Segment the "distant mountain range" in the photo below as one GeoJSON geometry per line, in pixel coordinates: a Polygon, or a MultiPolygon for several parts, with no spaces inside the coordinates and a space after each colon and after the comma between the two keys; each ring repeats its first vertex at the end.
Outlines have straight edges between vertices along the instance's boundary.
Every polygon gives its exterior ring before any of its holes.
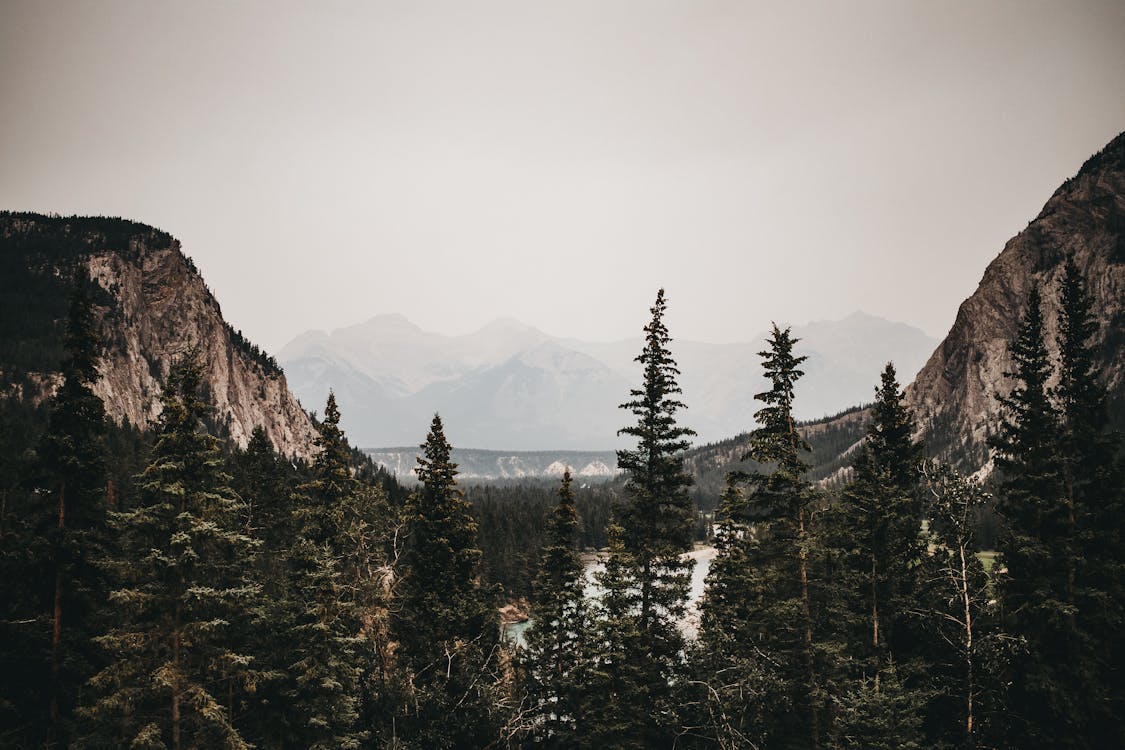
{"type": "MultiPolygon", "coordinates": [[[[159,395],[173,359],[195,346],[203,363],[206,399],[212,408],[212,429],[243,445],[254,426],[264,426],[276,448],[288,456],[308,457],[314,450],[314,423],[302,408],[321,409],[329,388],[335,388],[352,444],[369,448],[418,445],[434,411],[442,412],[450,439],[459,448],[500,448],[461,453],[464,472],[478,476],[548,476],[567,465],[592,477],[610,464],[616,431],[629,420],[617,407],[641,378],[633,357],[641,350],[640,338],[604,344],[556,338],[513,320],[499,320],[470,335],[456,337],[424,332],[401,316],[382,316],[346,329],[302,334],[280,352],[286,371],[223,320],[219,305],[176,240],[153,227],[121,219],[0,212],[0,409],[33,418],[58,384],[68,280],[78,266],[100,287],[95,312],[104,346],[96,390],[112,419],[147,429],[160,412],[159,395]]],[[[972,471],[989,465],[985,438],[996,419],[995,393],[1009,389],[1007,349],[1031,285],[1043,288],[1049,349],[1054,350],[1056,288],[1065,259],[1071,256],[1087,279],[1101,327],[1094,346],[1114,423],[1125,428],[1125,136],[1115,138],[1057,190],[1034,220],[1011,240],[987,268],[977,290],[961,305],[954,325],[940,345],[919,330],[857,312],[847,318],[795,327],[800,352],[810,356],[797,392],[797,417],[810,420],[848,409],[847,415],[807,425],[817,477],[836,477],[863,433],[864,410],[853,407],[869,400],[884,362],[894,360],[929,452],[972,471]]],[[[752,395],[761,389],[758,335],[747,343],[719,345],[673,340],[672,350],[680,366],[687,410],[681,421],[700,432],[688,461],[703,491],[717,488],[726,469],[743,453],[756,404],[752,395]]],[[[386,450],[383,460],[405,477],[412,467],[413,447],[386,450]]],[[[14,457],[28,448],[12,432],[14,457]]]]}
{"type": "MultiPolygon", "coordinates": [[[[459,477],[463,479],[481,479],[496,480],[538,478],[560,478],[568,468],[578,481],[603,480],[616,476],[616,453],[611,451],[496,451],[453,447],[451,459],[457,464],[459,477]]],[[[416,458],[422,453],[416,446],[366,451],[371,458],[388,469],[401,480],[410,481],[415,479],[416,458]]]]}
{"type": "MultiPolygon", "coordinates": [[[[343,414],[343,423],[353,444],[371,448],[419,443],[434,411],[442,414],[452,444],[472,448],[538,450],[558,449],[607,450],[621,446],[615,432],[629,420],[617,407],[642,378],[634,359],[643,346],[640,338],[604,343],[557,338],[512,319],[500,319],[467,336],[450,336],[424,331],[400,315],[381,315],[361,324],[328,332],[312,331],[299,335],[278,354],[292,389],[306,408],[317,409],[333,388],[343,414]]],[[[896,362],[905,380],[911,379],[938,342],[916,328],[857,312],[840,321],[823,321],[793,328],[800,341],[798,352],[809,356],[798,394],[798,417],[806,419],[821,417],[869,400],[880,370],[888,359],[896,362]]],[[[698,432],[698,443],[719,440],[752,427],[756,393],[763,389],[758,352],[763,348],[765,332],[746,343],[722,344],[674,340],[671,347],[682,372],[683,401],[689,406],[681,421],[698,432]]]]}

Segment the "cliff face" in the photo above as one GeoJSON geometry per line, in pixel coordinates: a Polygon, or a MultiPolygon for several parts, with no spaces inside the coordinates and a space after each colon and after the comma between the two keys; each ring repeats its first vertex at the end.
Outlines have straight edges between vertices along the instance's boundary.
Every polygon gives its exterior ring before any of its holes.
{"type": "Polygon", "coordinates": [[[906,391],[932,454],[946,456],[965,468],[976,469],[988,464],[984,441],[997,416],[996,392],[1007,392],[1012,385],[1003,374],[1012,366],[1006,349],[1015,334],[1030,288],[1038,284],[1043,295],[1048,347],[1054,357],[1058,319],[1057,294],[1066,258],[1071,256],[1087,280],[1100,326],[1097,342],[1102,376],[1110,391],[1113,416],[1120,424],[1125,401],[1125,188],[1125,132],[1085,163],[1079,173],[1059,188],[1032,222],[1009,242],[987,268],[977,289],[961,306],[952,329],[906,391]]]}
{"type": "MultiPolygon", "coordinates": [[[[105,293],[99,298],[100,331],[104,348],[96,390],[112,419],[148,427],[160,415],[160,393],[173,361],[194,346],[202,368],[206,392],[218,428],[244,447],[255,425],[264,427],[277,450],[286,456],[309,456],[316,431],[310,418],[289,391],[284,374],[269,357],[252,346],[223,321],[219,305],[174,238],[141,225],[122,222],[109,229],[81,218],[68,219],[27,215],[0,215],[0,232],[6,253],[25,253],[28,273],[65,278],[75,263],[82,264],[105,293]]],[[[52,372],[22,372],[23,382],[36,382],[52,376],[52,372]]],[[[33,325],[50,325],[61,332],[61,320],[33,321],[33,325]]]]}

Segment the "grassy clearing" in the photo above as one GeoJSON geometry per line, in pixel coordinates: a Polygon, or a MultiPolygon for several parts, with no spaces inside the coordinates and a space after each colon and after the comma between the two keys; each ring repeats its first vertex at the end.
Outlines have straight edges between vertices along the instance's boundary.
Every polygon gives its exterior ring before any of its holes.
{"type": "Polygon", "coordinates": [[[994,550],[989,550],[985,551],[977,552],[977,557],[980,561],[986,573],[991,577],[991,573],[999,553],[994,550]]]}

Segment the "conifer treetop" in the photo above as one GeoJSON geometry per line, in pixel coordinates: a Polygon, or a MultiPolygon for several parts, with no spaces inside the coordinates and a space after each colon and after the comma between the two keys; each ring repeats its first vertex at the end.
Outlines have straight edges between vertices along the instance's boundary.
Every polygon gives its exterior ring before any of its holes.
{"type": "Polygon", "coordinates": [[[776,463],[779,469],[793,477],[803,475],[809,466],[800,456],[812,449],[797,429],[792,413],[795,383],[804,373],[798,368],[808,357],[794,356],[793,349],[799,339],[793,338],[788,327],[782,330],[774,323],[768,340],[769,348],[760,352],[765,375],[771,386],[769,390],[754,396],[766,405],[753,415],[760,426],[752,432],[753,439],[750,450],[742,459],[751,459],[763,464],[776,463]]]}

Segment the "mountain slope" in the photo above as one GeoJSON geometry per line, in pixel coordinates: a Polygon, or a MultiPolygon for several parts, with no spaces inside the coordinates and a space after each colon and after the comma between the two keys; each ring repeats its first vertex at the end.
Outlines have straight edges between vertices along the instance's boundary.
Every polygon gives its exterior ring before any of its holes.
{"type": "Polygon", "coordinates": [[[1003,373],[1011,367],[1006,347],[1014,335],[1030,288],[1037,283],[1043,292],[1048,350],[1056,354],[1057,292],[1066,258],[1071,256],[1088,281],[1101,328],[1097,343],[1102,377],[1111,394],[1111,410],[1118,425],[1125,423],[1125,132],[1088,161],[1054,193],[1034,220],[1010,241],[986,269],[977,290],[961,305],[951,330],[907,390],[907,396],[918,417],[931,453],[952,459],[966,468],[975,469],[988,463],[985,438],[998,413],[994,393],[1011,389],[1003,373]]]}
{"type": "Polygon", "coordinates": [[[276,448],[285,455],[309,456],[315,432],[311,419],[290,392],[284,375],[273,359],[248,342],[223,320],[220,307],[178,242],[168,234],[144,225],[119,219],[50,216],[0,212],[0,255],[4,276],[0,362],[0,395],[38,402],[50,395],[57,382],[69,279],[77,265],[99,286],[97,310],[104,349],[95,391],[103,400],[110,418],[144,427],[160,415],[160,393],[172,361],[194,346],[198,353],[217,429],[244,445],[255,425],[264,427],[276,448]]]}
{"type": "MultiPolygon", "coordinates": [[[[620,446],[615,433],[623,423],[618,406],[641,377],[634,358],[644,345],[640,338],[604,343],[553,337],[516,321],[501,319],[468,336],[446,336],[422,331],[401,316],[387,315],[342,330],[304,333],[282,349],[280,356],[294,389],[304,403],[320,403],[334,387],[350,434],[358,444],[372,447],[416,443],[434,410],[442,413],[454,444],[477,447],[531,449],[608,449],[620,446]]],[[[799,418],[816,418],[868,399],[883,363],[893,358],[909,376],[921,366],[937,342],[916,329],[857,312],[841,321],[818,322],[795,328],[800,352],[809,356],[799,394],[799,418]]],[[[680,366],[684,400],[688,407],[681,420],[699,433],[699,441],[716,441],[751,427],[757,405],[752,396],[763,388],[757,352],[764,346],[764,332],[745,343],[719,344],[674,340],[671,348],[680,366]]]]}

